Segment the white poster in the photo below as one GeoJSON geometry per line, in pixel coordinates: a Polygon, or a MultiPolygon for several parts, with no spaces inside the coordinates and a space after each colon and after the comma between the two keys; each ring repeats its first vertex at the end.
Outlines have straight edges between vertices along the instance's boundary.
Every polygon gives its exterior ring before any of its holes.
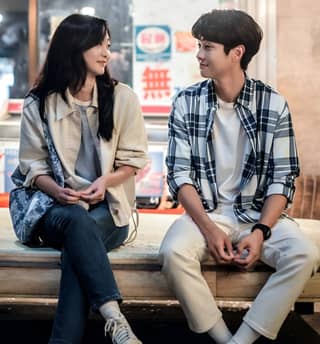
{"type": "Polygon", "coordinates": [[[208,0],[198,1],[196,7],[194,0],[160,0],[151,4],[146,0],[133,0],[133,21],[135,29],[134,48],[134,65],[133,86],[139,97],[142,106],[142,110],[145,115],[161,116],[169,114],[173,96],[181,89],[201,80],[198,64],[196,58],[196,41],[191,34],[191,27],[200,15],[220,5],[220,1],[208,0]]]}

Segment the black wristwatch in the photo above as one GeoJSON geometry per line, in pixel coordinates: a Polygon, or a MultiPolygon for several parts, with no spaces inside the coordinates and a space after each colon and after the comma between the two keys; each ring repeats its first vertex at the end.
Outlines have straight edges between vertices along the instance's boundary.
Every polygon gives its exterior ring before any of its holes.
{"type": "Polygon", "coordinates": [[[262,231],[264,240],[266,240],[270,238],[271,234],[271,228],[269,226],[259,223],[256,224],[252,227],[251,232],[252,232],[258,229],[262,231]]]}

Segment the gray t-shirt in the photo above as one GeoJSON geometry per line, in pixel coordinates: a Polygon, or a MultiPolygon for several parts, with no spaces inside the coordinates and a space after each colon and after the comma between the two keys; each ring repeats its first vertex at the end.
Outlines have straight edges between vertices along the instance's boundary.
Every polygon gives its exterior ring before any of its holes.
{"type": "Polygon", "coordinates": [[[96,133],[92,133],[88,120],[87,115],[87,109],[90,103],[78,102],[80,101],[76,100],[75,107],[79,110],[81,117],[81,144],[75,167],[75,171],[76,175],[80,176],[90,182],[92,182],[101,176],[100,151],[99,145],[99,141],[96,133]]]}

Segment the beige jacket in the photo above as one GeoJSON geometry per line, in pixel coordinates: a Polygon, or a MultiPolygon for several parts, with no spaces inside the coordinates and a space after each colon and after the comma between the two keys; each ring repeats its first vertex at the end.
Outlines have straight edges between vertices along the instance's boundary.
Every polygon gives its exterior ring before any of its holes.
{"type": "MultiPolygon", "coordinates": [[[[144,124],[139,103],[136,94],[127,86],[120,83],[115,87],[114,101],[114,128],[111,141],[100,140],[101,160],[101,170],[106,174],[123,165],[128,165],[140,169],[144,167],[148,160],[147,151],[147,141],[144,124]]],[[[75,166],[81,142],[81,121],[79,113],[73,106],[71,94],[67,91],[68,104],[56,93],[49,95],[45,105],[45,114],[54,145],[63,167],[65,176],[65,183],[76,190],[83,186],[83,179],[75,175],[75,166]]],[[[20,170],[26,176],[25,187],[32,186],[36,177],[44,174],[51,175],[51,169],[47,162],[48,158],[48,152],[45,141],[37,102],[31,97],[27,97],[24,103],[20,133],[19,164],[20,170]]],[[[108,188],[106,195],[114,221],[117,226],[127,225],[134,205],[135,197],[135,181],[132,177],[123,184],[108,188]]],[[[89,124],[91,128],[98,125],[96,120],[98,103],[97,98],[97,91],[95,87],[92,104],[87,111],[89,124]]]]}

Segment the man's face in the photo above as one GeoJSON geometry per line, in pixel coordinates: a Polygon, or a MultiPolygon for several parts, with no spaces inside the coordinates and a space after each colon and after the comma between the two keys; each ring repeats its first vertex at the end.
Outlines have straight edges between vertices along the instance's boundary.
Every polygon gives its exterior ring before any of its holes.
{"type": "Polygon", "coordinates": [[[214,79],[218,79],[226,74],[230,69],[232,65],[231,61],[230,52],[227,56],[224,50],[224,46],[222,44],[209,41],[205,40],[198,40],[198,52],[196,56],[198,60],[200,69],[200,73],[202,77],[214,79]]]}

